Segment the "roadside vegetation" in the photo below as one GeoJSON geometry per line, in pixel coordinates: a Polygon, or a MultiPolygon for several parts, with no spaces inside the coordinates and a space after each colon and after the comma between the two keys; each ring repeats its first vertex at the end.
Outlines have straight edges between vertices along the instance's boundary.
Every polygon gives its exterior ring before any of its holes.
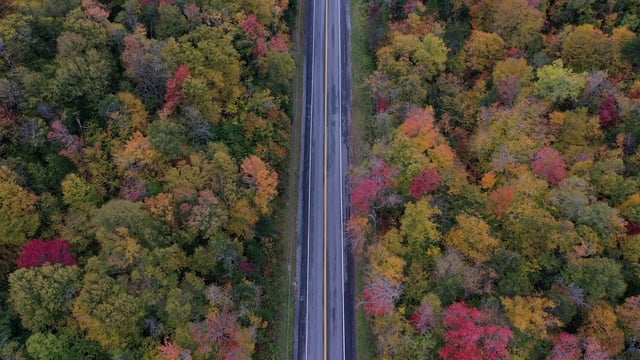
{"type": "Polygon", "coordinates": [[[352,217],[348,223],[353,247],[364,273],[358,303],[366,314],[376,345],[376,359],[636,359],[640,354],[640,132],[640,22],[636,2],[597,2],[501,0],[459,1],[362,1],[354,1],[354,65],[357,77],[368,71],[367,53],[375,55],[371,71],[363,82],[370,101],[355,96],[359,135],[368,144],[352,171],[352,217]],[[368,48],[361,49],[365,35],[368,48]]]}
{"type": "Polygon", "coordinates": [[[296,67],[290,52],[289,29],[297,13],[286,1],[167,1],[135,0],[101,2],[93,0],[55,2],[32,0],[0,1],[0,359],[155,359],[160,360],[277,358],[284,353],[276,336],[286,328],[287,274],[279,217],[288,215],[273,211],[287,201],[280,197],[291,144],[291,86],[296,67]]]}

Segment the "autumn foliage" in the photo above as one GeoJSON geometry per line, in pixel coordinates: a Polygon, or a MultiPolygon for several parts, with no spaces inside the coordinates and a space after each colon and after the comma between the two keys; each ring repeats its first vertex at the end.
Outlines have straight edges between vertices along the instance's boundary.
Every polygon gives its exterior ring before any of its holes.
{"type": "Polygon", "coordinates": [[[538,151],[538,152],[532,163],[533,170],[535,174],[544,178],[552,185],[556,185],[568,175],[565,162],[561,154],[556,150],[550,147],[544,147],[538,151]]]}
{"type": "Polygon", "coordinates": [[[389,313],[392,309],[400,293],[400,286],[389,281],[383,278],[378,278],[365,286],[362,296],[364,310],[371,316],[380,316],[389,313]]]}
{"type": "Polygon", "coordinates": [[[66,241],[62,239],[56,239],[48,241],[44,241],[41,237],[30,241],[24,245],[22,255],[15,263],[22,268],[40,267],[47,263],[52,264],[61,264],[67,266],[77,264],[77,262],[73,257],[70,244],[66,241]]]}
{"type": "Polygon", "coordinates": [[[167,81],[167,89],[165,95],[165,101],[163,110],[168,113],[172,113],[183,97],[182,85],[187,78],[192,77],[188,67],[182,63],[174,75],[174,78],[167,81]]]}
{"type": "Polygon", "coordinates": [[[441,182],[441,178],[436,169],[434,168],[425,168],[420,174],[413,179],[410,190],[411,195],[415,198],[418,199],[428,193],[436,192],[440,186],[441,182]]]}
{"type": "Polygon", "coordinates": [[[496,360],[508,358],[508,346],[509,342],[513,337],[512,331],[507,327],[485,324],[485,315],[477,309],[467,307],[466,303],[462,302],[458,302],[450,306],[446,311],[443,323],[447,331],[445,335],[446,345],[437,353],[445,360],[463,359],[474,360],[496,360]]]}
{"type": "Polygon", "coordinates": [[[395,180],[396,170],[387,165],[383,159],[373,159],[373,167],[370,173],[366,176],[355,180],[352,185],[351,202],[356,214],[363,215],[367,215],[375,208],[384,204],[385,200],[384,193],[390,189],[395,185],[395,180]]]}

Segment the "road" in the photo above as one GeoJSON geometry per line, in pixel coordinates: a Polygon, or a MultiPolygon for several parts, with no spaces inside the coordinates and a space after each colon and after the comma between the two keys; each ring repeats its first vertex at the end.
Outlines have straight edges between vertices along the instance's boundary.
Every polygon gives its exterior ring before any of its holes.
{"type": "Polygon", "coordinates": [[[305,360],[310,359],[347,360],[356,359],[352,263],[345,239],[345,226],[348,215],[347,168],[348,164],[348,134],[351,105],[351,77],[349,37],[349,0],[309,0],[306,4],[306,11],[302,144],[299,211],[298,278],[298,301],[296,308],[295,358],[305,360]]]}

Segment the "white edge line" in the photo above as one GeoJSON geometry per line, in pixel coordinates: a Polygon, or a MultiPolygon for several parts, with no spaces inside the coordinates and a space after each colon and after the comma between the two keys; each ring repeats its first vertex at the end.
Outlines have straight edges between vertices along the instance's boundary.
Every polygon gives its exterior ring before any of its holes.
{"type": "Polygon", "coordinates": [[[341,270],[342,296],[341,300],[342,308],[342,356],[343,360],[346,359],[346,353],[345,340],[346,336],[345,331],[345,306],[344,301],[345,291],[344,274],[345,270],[344,263],[344,206],[343,202],[344,184],[343,161],[342,149],[343,145],[343,129],[342,104],[343,100],[342,95],[342,51],[341,53],[342,41],[341,29],[342,21],[342,12],[341,1],[338,1],[338,43],[339,65],[340,72],[339,77],[339,129],[339,136],[340,140],[339,147],[340,181],[340,223],[341,245],[340,251],[341,257],[341,270]]]}
{"type": "MultiPolygon", "coordinates": [[[[314,88],[313,84],[314,72],[315,56],[312,56],[311,67],[310,71],[311,95],[310,114],[309,118],[310,122],[309,127],[309,159],[307,164],[309,168],[308,177],[308,190],[307,213],[307,255],[306,288],[305,305],[306,309],[305,314],[305,359],[308,359],[309,343],[309,294],[310,278],[309,274],[310,264],[310,251],[311,209],[311,172],[313,167],[311,166],[312,146],[313,122],[313,98],[314,88]]],[[[311,35],[312,39],[312,52],[315,48],[315,38],[314,34],[315,28],[315,0],[313,2],[313,11],[311,35]]]]}

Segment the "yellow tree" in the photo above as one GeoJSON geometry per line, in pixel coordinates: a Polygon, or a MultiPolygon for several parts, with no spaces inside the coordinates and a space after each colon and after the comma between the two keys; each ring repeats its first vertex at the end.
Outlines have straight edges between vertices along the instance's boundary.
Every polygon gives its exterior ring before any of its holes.
{"type": "Polygon", "coordinates": [[[23,244],[27,239],[35,233],[40,223],[40,219],[36,209],[36,204],[38,197],[20,186],[17,182],[18,180],[16,173],[6,166],[0,166],[0,244],[23,244]]]}
{"type": "Polygon", "coordinates": [[[492,249],[496,248],[499,244],[498,240],[490,235],[488,224],[483,220],[476,217],[464,214],[456,217],[457,222],[457,226],[450,231],[446,236],[444,241],[446,245],[450,246],[458,250],[477,264],[487,261],[490,258],[492,249]]]}
{"type": "Polygon", "coordinates": [[[464,58],[466,68],[473,71],[483,72],[492,69],[495,62],[502,59],[506,54],[506,45],[503,39],[498,34],[492,33],[487,33],[482,31],[474,30],[464,46],[462,54],[464,58]]]}
{"type": "Polygon", "coordinates": [[[618,319],[612,307],[607,302],[598,302],[586,315],[586,320],[579,330],[579,333],[584,336],[593,338],[601,345],[608,355],[614,357],[620,353],[624,348],[624,332],[618,327],[617,323],[618,319]]]}
{"type": "Polygon", "coordinates": [[[513,324],[515,328],[523,332],[529,332],[536,338],[542,340],[549,338],[549,330],[562,326],[562,322],[549,312],[555,308],[556,304],[551,300],[542,297],[522,296],[517,296],[513,298],[500,298],[505,309],[505,313],[513,324]]]}

